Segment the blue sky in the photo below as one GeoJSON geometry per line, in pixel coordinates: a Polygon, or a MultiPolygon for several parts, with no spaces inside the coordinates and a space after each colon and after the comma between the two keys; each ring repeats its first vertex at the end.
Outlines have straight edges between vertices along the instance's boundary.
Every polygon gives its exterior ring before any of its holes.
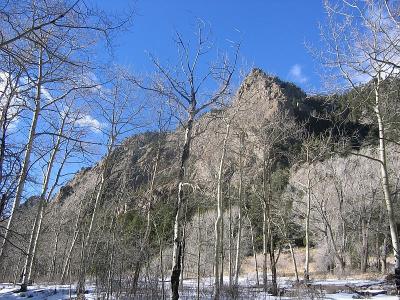
{"type": "Polygon", "coordinates": [[[123,0],[106,1],[102,0],[96,0],[100,8],[110,11],[122,11],[129,7],[134,7],[136,14],[132,29],[128,32],[121,33],[115,42],[116,47],[115,58],[116,62],[128,66],[135,72],[148,72],[153,70],[147,52],[151,53],[165,61],[177,57],[172,38],[175,30],[182,32],[187,35],[194,31],[196,18],[201,18],[210,24],[218,47],[225,48],[228,40],[241,41],[241,55],[248,65],[262,68],[266,72],[274,74],[285,80],[293,81],[307,91],[312,91],[320,88],[320,81],[317,69],[317,64],[305,46],[305,42],[318,45],[319,39],[318,24],[325,18],[321,0],[251,0],[247,1],[231,0],[203,0],[199,1],[179,0],[139,0],[135,1],[123,0]]]}

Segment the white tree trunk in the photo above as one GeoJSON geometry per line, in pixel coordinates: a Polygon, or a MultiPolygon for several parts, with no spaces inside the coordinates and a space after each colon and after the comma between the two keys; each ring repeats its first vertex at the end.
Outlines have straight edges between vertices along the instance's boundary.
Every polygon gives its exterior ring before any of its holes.
{"type": "Polygon", "coordinates": [[[216,240],[215,240],[214,275],[214,299],[219,299],[220,295],[220,287],[222,283],[220,282],[220,263],[222,243],[222,226],[221,226],[223,215],[223,206],[222,191],[223,171],[226,152],[226,146],[229,135],[230,129],[229,123],[226,127],[226,133],[224,138],[222,152],[219,169],[218,175],[217,188],[217,218],[215,224],[215,234],[216,240]]]}
{"type": "Polygon", "coordinates": [[[175,300],[179,299],[179,292],[181,269],[182,259],[183,241],[182,232],[184,221],[183,210],[185,201],[183,188],[184,182],[187,172],[187,164],[190,157],[190,147],[192,139],[192,131],[195,114],[195,103],[193,101],[186,128],[180,168],[178,178],[178,195],[174,225],[174,240],[172,260],[171,281],[171,299],[175,300]]]}
{"type": "Polygon", "coordinates": [[[241,246],[242,224],[242,216],[243,194],[243,156],[243,135],[241,135],[240,140],[239,162],[239,170],[240,174],[239,183],[239,193],[238,214],[238,224],[237,241],[236,250],[235,271],[235,284],[237,287],[240,271],[240,254],[241,256],[240,250],[241,246]]]}
{"type": "Polygon", "coordinates": [[[377,119],[379,134],[379,143],[378,152],[379,158],[381,165],[381,180],[384,193],[384,197],[387,211],[393,250],[395,259],[395,270],[396,286],[399,293],[400,290],[400,265],[399,240],[397,228],[397,225],[394,214],[389,182],[389,176],[387,168],[386,148],[385,137],[385,131],[384,124],[381,113],[380,108],[380,76],[378,76],[377,81],[375,87],[375,111],[377,119]]]}
{"type": "Polygon", "coordinates": [[[31,278],[32,269],[36,253],[37,245],[39,239],[43,217],[45,209],[46,203],[50,200],[47,194],[49,183],[52,172],[55,159],[59,151],[61,140],[61,136],[63,135],[64,127],[66,119],[63,117],[62,123],[59,130],[57,140],[51,153],[43,183],[38,210],[35,219],[34,224],[32,228],[28,253],[25,260],[24,272],[22,282],[21,290],[27,290],[27,286],[30,282],[31,278]]]}
{"type": "MultiPolygon", "coordinates": [[[[311,165],[308,165],[307,180],[307,206],[306,210],[305,227],[305,255],[304,276],[304,282],[308,282],[310,278],[309,275],[310,250],[310,237],[309,239],[310,232],[310,228],[309,230],[310,225],[311,203],[311,191],[310,170],[311,165]]],[[[309,163],[308,153],[308,149],[307,152],[307,162],[309,163]]]]}
{"type": "Polygon", "coordinates": [[[4,253],[5,248],[10,231],[12,228],[15,212],[19,208],[21,199],[29,169],[31,155],[35,139],[38,120],[41,112],[41,101],[43,73],[43,50],[44,49],[40,48],[39,56],[38,71],[38,76],[36,84],[35,107],[34,112],[32,118],[28,140],[26,147],[25,154],[21,170],[19,176],[15,197],[12,206],[11,212],[6,225],[6,228],[0,250],[0,260],[2,260],[4,253]]]}

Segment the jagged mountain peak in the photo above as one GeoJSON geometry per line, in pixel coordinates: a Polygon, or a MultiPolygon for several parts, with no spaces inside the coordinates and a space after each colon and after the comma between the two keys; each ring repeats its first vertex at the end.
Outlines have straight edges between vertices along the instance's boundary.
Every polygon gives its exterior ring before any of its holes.
{"type": "Polygon", "coordinates": [[[243,81],[238,90],[234,100],[234,106],[243,111],[244,112],[237,115],[242,123],[251,123],[263,121],[270,119],[273,114],[280,111],[285,111],[292,115],[299,102],[303,102],[307,95],[298,87],[292,83],[286,82],[278,78],[279,77],[269,75],[261,69],[257,68],[253,68],[243,81]]]}
{"type": "Polygon", "coordinates": [[[262,96],[270,96],[267,98],[281,98],[283,97],[287,99],[304,99],[307,95],[298,87],[292,83],[281,80],[279,77],[268,74],[261,69],[257,68],[253,68],[249,73],[244,79],[238,91],[237,96],[240,98],[244,93],[253,92],[264,92],[262,96]]]}

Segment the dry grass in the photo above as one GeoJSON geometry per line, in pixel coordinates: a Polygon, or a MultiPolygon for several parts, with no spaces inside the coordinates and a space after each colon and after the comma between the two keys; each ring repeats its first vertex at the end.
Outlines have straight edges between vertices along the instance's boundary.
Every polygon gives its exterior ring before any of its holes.
{"type": "MultiPolygon", "coordinates": [[[[314,279],[345,279],[349,278],[356,279],[361,279],[365,280],[370,279],[383,278],[382,274],[378,272],[368,271],[367,273],[363,273],[358,270],[346,270],[345,274],[334,274],[324,271],[319,268],[315,259],[317,255],[317,249],[311,249],[310,254],[310,276],[314,279]]],[[[277,267],[278,277],[286,277],[295,278],[295,272],[292,258],[289,250],[281,253],[278,262],[277,267]]],[[[303,277],[305,257],[305,248],[295,248],[295,254],[299,278],[303,277]]],[[[241,271],[244,274],[255,273],[254,259],[252,255],[243,260],[241,271]]],[[[263,257],[262,253],[257,253],[257,261],[260,275],[262,271],[263,261],[263,257]]],[[[393,257],[388,257],[388,268],[394,261],[393,257]]],[[[270,270],[269,256],[268,256],[267,268],[270,270]]]]}

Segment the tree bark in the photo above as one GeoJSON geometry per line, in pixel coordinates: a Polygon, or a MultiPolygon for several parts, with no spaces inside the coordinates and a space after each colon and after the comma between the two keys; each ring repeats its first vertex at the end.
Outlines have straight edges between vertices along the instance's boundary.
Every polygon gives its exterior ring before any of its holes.
{"type": "MultiPolygon", "coordinates": [[[[223,145],[219,168],[217,186],[217,216],[215,224],[215,241],[214,274],[214,299],[219,299],[220,295],[220,287],[222,283],[220,282],[220,259],[223,259],[222,252],[222,230],[223,206],[222,191],[223,171],[226,152],[226,148],[227,142],[229,135],[230,129],[230,125],[227,123],[225,136],[223,141],[223,145]]],[[[223,269],[221,271],[223,274],[223,269]]]]}
{"type": "Polygon", "coordinates": [[[361,272],[366,273],[368,265],[369,248],[368,235],[368,229],[369,225],[365,217],[362,217],[361,224],[361,231],[362,245],[361,262],[360,266],[361,270],[361,272]]]}
{"type": "Polygon", "coordinates": [[[201,231],[200,212],[200,206],[198,206],[197,214],[198,216],[198,223],[197,225],[198,229],[198,233],[197,240],[198,238],[197,265],[197,279],[196,294],[196,298],[199,300],[200,298],[200,282],[201,276],[200,272],[201,270],[200,266],[201,262],[201,231]]]}
{"type": "Polygon", "coordinates": [[[238,222],[237,241],[236,250],[235,273],[235,284],[237,287],[240,271],[240,254],[241,256],[240,250],[241,246],[242,224],[242,214],[243,192],[243,141],[243,135],[241,135],[240,139],[239,162],[239,191],[238,214],[238,222]]]}
{"type": "Polygon", "coordinates": [[[389,175],[387,169],[387,157],[386,152],[385,133],[385,129],[380,107],[381,106],[380,93],[380,74],[378,74],[375,85],[375,112],[377,120],[378,125],[379,137],[379,143],[378,152],[381,168],[381,180],[383,188],[384,196],[387,212],[390,230],[391,238],[395,261],[394,274],[395,272],[395,281],[397,292],[400,295],[400,257],[399,238],[397,229],[397,225],[394,214],[393,206],[393,202],[392,202],[389,182],[389,175]]]}
{"type": "Polygon", "coordinates": [[[7,240],[9,238],[9,234],[13,224],[15,212],[19,207],[27,176],[30,163],[31,155],[33,148],[36,132],[38,120],[41,112],[41,98],[42,92],[43,70],[43,49],[41,46],[39,50],[38,75],[36,84],[35,107],[34,112],[32,118],[28,140],[26,147],[24,158],[21,171],[19,177],[15,197],[13,202],[11,211],[10,216],[6,225],[6,228],[0,250],[0,262],[2,261],[7,240]]]}
{"type": "Polygon", "coordinates": [[[268,290],[267,282],[268,280],[267,268],[268,254],[269,229],[268,226],[269,219],[268,214],[268,203],[267,175],[266,154],[264,149],[263,168],[263,286],[264,292],[267,292],[268,290]]]}
{"type": "Polygon", "coordinates": [[[63,118],[58,134],[57,140],[51,153],[43,183],[42,190],[40,197],[38,210],[35,219],[32,229],[31,233],[28,253],[25,261],[24,272],[21,289],[23,291],[27,291],[27,286],[31,279],[32,269],[36,253],[37,245],[39,239],[45,208],[47,204],[50,199],[50,194],[48,198],[47,196],[48,188],[52,172],[55,159],[59,151],[61,140],[61,136],[63,135],[66,118],[63,118]]]}
{"type": "Polygon", "coordinates": [[[229,208],[228,206],[229,214],[229,255],[229,267],[228,265],[229,271],[229,288],[233,287],[232,286],[233,274],[233,255],[232,250],[233,252],[232,245],[233,238],[232,221],[232,207],[230,191],[230,186],[229,184],[228,193],[228,202],[229,208]]]}
{"type": "Polygon", "coordinates": [[[185,135],[183,149],[180,164],[180,168],[178,176],[178,198],[175,212],[174,231],[174,239],[172,260],[171,283],[171,299],[175,300],[179,299],[179,290],[181,269],[183,244],[182,238],[183,220],[184,222],[183,209],[185,201],[183,187],[185,178],[187,174],[187,166],[190,156],[190,149],[192,138],[192,131],[195,114],[196,103],[193,99],[189,116],[185,131],[185,135]]]}
{"type": "MultiPolygon", "coordinates": [[[[310,250],[310,237],[309,239],[310,232],[310,228],[309,230],[310,225],[311,205],[311,190],[310,169],[310,165],[308,165],[307,180],[307,206],[306,210],[305,229],[305,255],[304,276],[304,282],[308,282],[310,278],[309,275],[310,250]]],[[[307,161],[309,164],[309,158],[308,149],[307,152],[307,161]]]]}
{"type": "Polygon", "coordinates": [[[297,282],[299,282],[299,277],[297,265],[296,259],[293,247],[291,241],[288,242],[289,246],[292,260],[295,273],[296,281],[297,282]]]}
{"type": "Polygon", "coordinates": [[[254,235],[253,226],[250,218],[247,214],[248,221],[249,219],[250,229],[251,239],[252,249],[254,261],[254,266],[256,273],[256,281],[258,287],[260,285],[258,267],[257,254],[255,246],[254,235]]]}

